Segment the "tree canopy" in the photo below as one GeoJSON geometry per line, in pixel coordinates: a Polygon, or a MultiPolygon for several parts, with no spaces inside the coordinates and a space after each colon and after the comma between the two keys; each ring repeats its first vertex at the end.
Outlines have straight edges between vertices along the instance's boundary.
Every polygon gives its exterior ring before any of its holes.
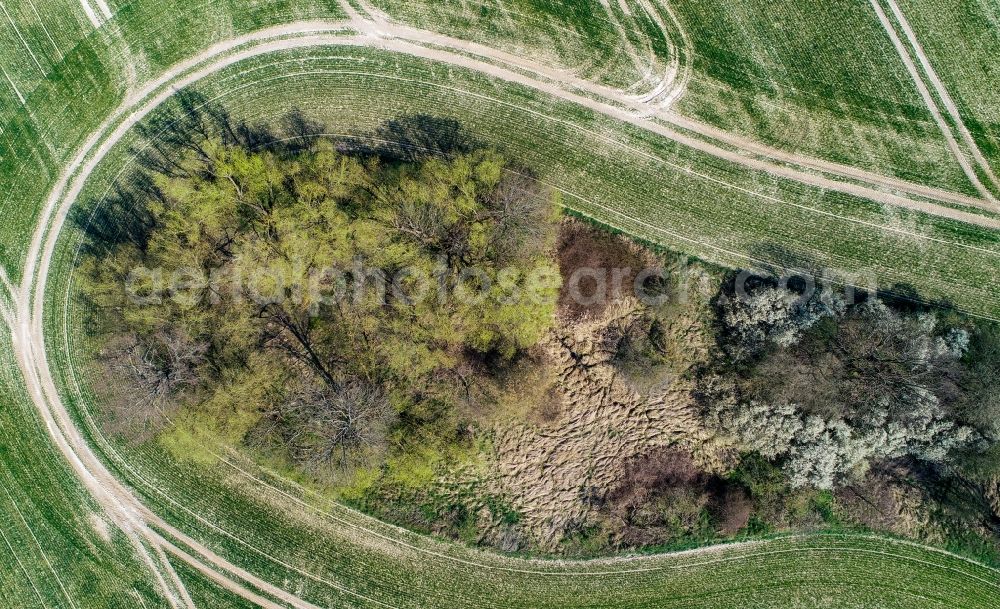
{"type": "Polygon", "coordinates": [[[525,170],[514,167],[498,152],[481,148],[449,157],[391,162],[339,152],[333,141],[320,138],[302,149],[250,148],[233,139],[210,133],[191,140],[149,174],[141,209],[146,233],[139,239],[122,240],[83,262],[83,291],[122,340],[105,351],[127,384],[140,388],[119,404],[118,416],[146,421],[184,401],[240,421],[250,439],[286,450],[293,459],[314,468],[358,462],[381,452],[398,417],[414,421],[453,417],[474,400],[476,362],[508,360],[537,342],[553,321],[560,278],[550,255],[557,228],[555,200],[525,170]]]}

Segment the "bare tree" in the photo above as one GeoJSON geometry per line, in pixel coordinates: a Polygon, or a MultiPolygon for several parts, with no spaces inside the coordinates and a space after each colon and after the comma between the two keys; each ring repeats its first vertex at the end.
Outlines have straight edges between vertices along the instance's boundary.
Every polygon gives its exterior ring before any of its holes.
{"type": "Polygon", "coordinates": [[[321,379],[313,378],[294,389],[288,401],[279,407],[279,414],[294,458],[307,468],[314,471],[326,465],[347,468],[385,450],[388,432],[394,419],[395,414],[382,388],[372,383],[355,379],[333,386],[321,379]]]}
{"type": "Polygon", "coordinates": [[[504,264],[518,257],[538,253],[546,246],[547,228],[551,225],[546,220],[552,209],[548,198],[542,190],[537,179],[525,171],[507,169],[503,174],[497,186],[489,192],[484,203],[487,216],[495,223],[494,236],[487,254],[494,263],[504,264]]]}
{"type": "Polygon", "coordinates": [[[968,336],[962,331],[954,331],[945,336],[937,336],[936,319],[928,314],[905,318],[878,301],[873,301],[849,313],[841,323],[834,338],[832,350],[838,364],[838,382],[841,388],[842,401],[851,404],[866,404],[873,395],[891,396],[892,404],[905,410],[915,389],[924,388],[931,391],[944,403],[956,398],[959,392],[957,382],[962,370],[960,362],[968,336]]]}
{"type": "Polygon", "coordinates": [[[118,387],[118,395],[111,405],[116,420],[115,425],[118,430],[146,431],[162,422],[170,411],[176,407],[180,393],[196,386],[199,381],[199,367],[206,361],[207,343],[193,341],[178,331],[159,331],[148,338],[132,334],[125,337],[106,354],[110,370],[126,380],[123,386],[118,387]]]}

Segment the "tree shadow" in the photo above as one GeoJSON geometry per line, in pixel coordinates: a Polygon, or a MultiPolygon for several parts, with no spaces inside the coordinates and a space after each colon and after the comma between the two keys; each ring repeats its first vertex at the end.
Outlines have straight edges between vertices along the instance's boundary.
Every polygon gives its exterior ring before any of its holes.
{"type": "Polygon", "coordinates": [[[141,251],[145,249],[155,224],[154,218],[147,208],[150,200],[162,200],[162,194],[148,174],[139,171],[131,173],[122,183],[117,183],[109,195],[100,199],[93,199],[71,207],[68,217],[70,223],[83,232],[85,237],[81,247],[84,254],[99,255],[122,245],[131,244],[141,251]]]}
{"type": "MultiPolygon", "coordinates": [[[[325,125],[308,117],[299,108],[294,108],[278,120],[276,129],[268,124],[235,120],[225,108],[198,91],[182,90],[156,112],[135,128],[141,140],[129,149],[138,167],[115,185],[111,193],[103,198],[86,201],[71,208],[69,220],[85,234],[83,249],[90,253],[106,252],[122,244],[131,244],[143,252],[156,221],[147,208],[151,201],[166,201],[152,176],[189,177],[191,169],[182,160],[192,154],[206,160],[211,158],[210,142],[221,141],[224,145],[255,151],[269,150],[279,154],[297,154],[315,147],[317,142],[328,136],[325,125]]],[[[388,162],[410,162],[433,157],[452,158],[484,147],[457,120],[421,114],[387,120],[369,134],[354,135],[337,142],[340,153],[356,156],[377,157],[388,162]]]]}
{"type": "Polygon", "coordinates": [[[896,310],[909,313],[918,313],[936,310],[950,311],[955,310],[954,304],[949,300],[944,298],[932,299],[920,294],[917,288],[911,284],[900,282],[878,290],[877,295],[887,306],[896,310]]]}
{"type": "Polygon", "coordinates": [[[480,149],[483,145],[467,132],[458,120],[423,114],[418,114],[388,120],[382,123],[371,134],[350,136],[341,142],[341,151],[347,154],[363,156],[375,156],[390,162],[411,162],[433,157],[448,159],[480,149]]]}

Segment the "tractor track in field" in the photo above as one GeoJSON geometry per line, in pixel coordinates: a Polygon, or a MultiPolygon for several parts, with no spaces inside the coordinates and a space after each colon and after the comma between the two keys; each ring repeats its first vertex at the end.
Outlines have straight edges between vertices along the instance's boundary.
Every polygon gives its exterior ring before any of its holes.
{"type": "MultiPolygon", "coordinates": [[[[973,159],[994,189],[1000,189],[1000,180],[995,174],[990,163],[985,157],[965,123],[960,112],[948,91],[938,76],[923,48],[896,0],[885,0],[913,50],[929,82],[944,106],[945,110],[952,120],[963,141],[972,155],[973,159]]],[[[991,192],[988,198],[995,202],[996,200],[991,192]]]]}
{"type": "Polygon", "coordinates": [[[916,36],[895,0],[885,0],[905,39],[901,39],[892,21],[881,5],[881,0],[871,0],[872,7],[907,70],[927,108],[945,139],[953,155],[970,181],[987,203],[995,210],[1000,209],[1000,205],[992,192],[977,172],[977,167],[995,189],[1000,184],[989,163],[982,154],[945,87],[937,76],[916,36]],[[967,149],[963,148],[933,95],[935,94],[940,101],[967,149]]]}
{"type": "Polygon", "coordinates": [[[380,14],[375,20],[365,20],[352,10],[352,28],[371,39],[365,45],[451,64],[529,87],[556,98],[578,104],[596,112],[636,126],[703,153],[773,176],[894,206],[995,229],[1000,227],[1000,220],[922,199],[927,197],[958,205],[996,211],[992,203],[959,194],[909,183],[838,164],[772,149],[757,142],[719,130],[631,98],[614,89],[577,78],[560,69],[556,69],[477,44],[405,26],[392,25],[380,14]],[[546,80],[527,76],[519,70],[530,70],[546,80]],[[467,55],[483,56],[491,62],[479,62],[467,55]],[[518,70],[507,70],[502,64],[518,70]]]}
{"type": "MultiPolygon", "coordinates": [[[[349,23],[360,33],[382,42],[370,45],[393,51],[407,53],[400,45],[404,43],[451,50],[463,55],[439,56],[434,59],[523,84],[551,96],[583,105],[592,110],[632,124],[699,151],[751,169],[794,181],[871,200],[993,228],[1000,226],[997,220],[957,210],[935,202],[993,212],[999,210],[991,201],[871,172],[863,169],[779,149],[678,114],[670,110],[670,102],[679,98],[690,77],[690,65],[682,66],[678,85],[668,86],[666,91],[646,101],[625,94],[619,90],[576,77],[571,71],[546,65],[480,44],[395,23],[384,13],[365,0],[356,0],[364,15],[348,4],[344,7],[349,16],[349,23]],[[498,65],[529,71],[545,79],[527,78],[517,72],[499,73],[493,68],[498,65]],[[467,54],[482,57],[491,63],[474,62],[467,54]],[[661,101],[664,95],[671,99],[661,101]]],[[[658,27],[664,28],[663,35],[668,36],[671,29],[659,18],[658,27]]],[[[690,54],[690,42],[681,29],[686,54],[690,54]]]]}
{"type": "MultiPolygon", "coordinates": [[[[449,63],[529,86],[558,98],[582,104],[595,111],[650,130],[705,152],[778,176],[871,199],[996,228],[998,224],[988,218],[846,182],[836,181],[807,171],[791,169],[729,151],[640,116],[649,107],[616,91],[574,78],[570,74],[466,42],[380,20],[366,20],[352,10],[353,19],[340,23],[296,23],[219,43],[171,69],[125,101],[86,142],[71,163],[64,170],[46,202],[29,249],[21,289],[2,281],[12,301],[4,316],[13,333],[15,355],[32,400],[53,441],[86,488],[146,561],[173,607],[190,607],[189,596],[164,580],[161,569],[171,570],[158,555],[164,551],[187,563],[233,593],[265,607],[293,606],[302,609],[317,609],[316,606],[228,562],[201,543],[183,534],[143,505],[133,492],[113,475],[77,427],[56,386],[45,343],[44,308],[47,279],[62,226],[89,173],[128,130],[174,92],[172,86],[181,87],[254,54],[278,51],[306,44],[320,44],[368,46],[449,63]],[[530,70],[545,79],[533,78],[495,64],[530,70]],[[478,61],[460,53],[482,56],[496,63],[478,61]],[[253,590],[265,593],[285,604],[274,603],[253,590]],[[342,35],[345,28],[359,33],[354,36],[342,35]],[[248,50],[240,47],[253,43],[259,45],[248,50]]],[[[255,549],[273,562],[364,602],[386,607],[390,606],[308,573],[255,549]]],[[[854,174],[845,177],[925,197],[927,191],[879,176],[854,174]]],[[[594,571],[571,572],[509,569],[513,571],[546,575],[595,577],[603,573],[594,571]]],[[[812,170],[838,175],[839,166],[809,159],[804,166],[812,170]]],[[[414,550],[446,560],[473,562],[409,545],[414,550]]],[[[636,567],[635,572],[696,566],[654,565],[636,567]]],[[[718,561],[746,559],[742,555],[720,557],[718,561]]],[[[481,569],[507,569],[477,562],[481,569]]],[[[700,550],[701,555],[720,551],[720,547],[700,550]]],[[[385,542],[407,544],[402,540],[383,538],[385,542]]],[[[374,536],[380,534],[350,523],[374,536]]],[[[628,568],[608,573],[629,573],[628,568]]],[[[167,573],[177,583],[176,573],[167,573]]]]}

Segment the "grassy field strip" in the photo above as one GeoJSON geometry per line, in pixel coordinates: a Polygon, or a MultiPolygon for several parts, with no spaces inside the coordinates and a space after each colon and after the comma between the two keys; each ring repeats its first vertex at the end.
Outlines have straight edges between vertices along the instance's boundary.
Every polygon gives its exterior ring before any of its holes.
{"type": "Polygon", "coordinates": [[[45,551],[24,515],[7,490],[5,489],[6,494],[21,521],[28,532],[33,542],[35,547],[45,563],[54,580],[58,585],[63,596],[72,608],[76,609],[76,605],[72,598],[67,591],[65,585],[46,554],[45,551]]]}
{"type": "MultiPolygon", "coordinates": [[[[818,159],[792,153],[759,143],[675,112],[666,112],[656,116],[662,121],[690,132],[703,138],[759,156],[764,159],[787,163],[791,166],[821,172],[830,176],[856,180],[862,183],[873,183],[871,173],[857,167],[818,159]]],[[[931,186],[885,176],[877,179],[874,183],[885,188],[952,204],[992,211],[997,209],[995,205],[980,198],[931,186]]]]}
{"type": "Polygon", "coordinates": [[[644,49],[641,42],[637,43],[632,35],[638,30],[635,22],[631,20],[629,15],[622,14],[631,21],[629,29],[625,27],[609,0],[600,0],[600,4],[605,13],[612,28],[617,32],[624,51],[631,62],[638,77],[634,83],[623,89],[626,93],[630,93],[635,89],[648,83],[653,71],[654,57],[652,49],[647,45],[644,49]]]}
{"type": "MultiPolygon", "coordinates": [[[[683,563],[669,567],[660,565],[636,568],[629,567],[604,571],[587,570],[584,574],[561,570],[565,568],[590,568],[613,563],[617,567],[621,562],[641,561],[654,561],[654,557],[624,559],[605,561],[538,563],[551,568],[544,570],[514,569],[507,567],[498,567],[500,570],[514,573],[550,576],[559,575],[576,577],[577,575],[598,576],[654,572],[670,568],[683,570],[747,559],[770,557],[797,552],[818,553],[833,552],[854,553],[856,549],[833,546],[812,545],[807,548],[795,550],[780,549],[763,552],[751,552],[747,555],[700,561],[686,560],[693,555],[704,554],[704,550],[671,555],[671,558],[685,559],[683,563]]],[[[997,581],[971,574],[967,570],[955,567],[944,567],[948,571],[968,575],[992,588],[997,588],[997,581]]],[[[909,560],[912,558],[900,553],[877,550],[860,549],[856,552],[909,560]]],[[[914,558],[915,563],[931,566],[935,566],[934,562],[914,558]]],[[[476,563],[477,568],[491,570],[498,568],[488,564],[476,563]]],[[[876,538],[864,538],[881,543],[889,542],[876,538]]],[[[454,557],[436,554],[435,555],[455,561],[454,557]]],[[[851,542],[850,536],[845,536],[845,542],[851,542]]],[[[969,566],[974,567],[975,563],[968,561],[969,566]]],[[[736,546],[731,546],[725,549],[732,550],[736,546]]],[[[713,553],[714,549],[710,549],[707,553],[713,553]]],[[[466,565],[470,561],[460,561],[466,565]]]]}
{"type": "MultiPolygon", "coordinates": [[[[196,607],[212,609],[250,609],[256,607],[266,607],[266,605],[249,601],[241,596],[228,591],[222,586],[217,584],[213,578],[190,566],[185,562],[175,559],[172,563],[191,595],[196,607]]],[[[282,609],[286,606],[279,605],[282,609]]]]}
{"type": "MultiPolygon", "coordinates": [[[[973,574],[966,569],[944,565],[898,552],[891,552],[881,549],[854,548],[835,545],[825,545],[813,535],[812,544],[793,549],[784,548],[764,551],[752,551],[722,558],[703,560],[689,560],[693,556],[737,549],[732,546],[676,554],[665,557],[634,557],[620,560],[576,562],[570,561],[542,562],[537,564],[551,567],[545,570],[530,570],[499,567],[499,570],[522,575],[539,575],[547,579],[554,576],[577,577],[581,575],[600,578],[625,574],[653,573],[668,570],[697,570],[704,567],[737,562],[753,561],[780,556],[802,554],[812,555],[821,554],[837,554],[831,560],[836,563],[843,556],[860,555],[871,555],[896,559],[968,576],[992,589],[998,588],[995,580],[973,574]],[[657,558],[676,558],[680,563],[676,565],[659,565],[635,568],[630,567],[606,570],[589,570],[595,568],[636,561],[655,562],[657,558]],[[586,569],[580,572],[568,570],[577,568],[586,569]]],[[[839,536],[841,541],[848,544],[864,540],[891,545],[895,542],[876,538],[853,538],[849,536],[839,536]]],[[[495,566],[482,563],[475,565],[478,569],[495,570],[495,566]]],[[[797,540],[788,538],[773,543],[784,545],[797,540]]],[[[754,547],[767,544],[749,544],[754,547]]],[[[970,562],[970,568],[978,566],[970,562]]]]}
{"type": "MultiPolygon", "coordinates": [[[[941,111],[924,81],[905,44],[896,31],[894,26],[880,4],[880,0],[871,0],[871,4],[884,28],[908,70],[927,107],[948,143],[949,147],[968,178],[974,185],[983,198],[996,205],[996,200],[992,193],[981,181],[972,161],[968,158],[956,139],[951,127],[942,115],[941,111]]],[[[921,54],[919,47],[914,47],[917,55],[921,54]]],[[[907,26],[902,28],[907,34],[907,26]]]]}
{"type": "Polygon", "coordinates": [[[37,69],[40,75],[44,76],[48,72],[42,65],[34,52],[8,11],[4,5],[0,3],[0,9],[11,29],[21,43],[23,50],[37,69]]]}
{"type": "MultiPolygon", "coordinates": [[[[4,542],[24,578],[29,584],[37,599],[40,606],[45,607],[46,603],[34,582],[30,574],[19,557],[18,552],[11,543],[5,532],[0,527],[0,537],[4,542]]],[[[17,588],[14,584],[9,584],[5,587],[5,591],[10,594],[17,588]]]]}
{"type": "Polygon", "coordinates": [[[381,23],[404,23],[527,56],[545,57],[554,55],[551,65],[557,65],[579,77],[623,90],[642,81],[645,69],[636,67],[628,52],[622,52],[621,34],[604,4],[613,0],[587,0],[571,3],[542,0],[471,0],[459,2],[451,0],[433,3],[401,3],[396,0],[371,2],[358,0],[358,6],[381,23]],[[405,18],[400,18],[398,10],[405,11],[405,18]]]}
{"type": "MultiPolygon", "coordinates": [[[[651,111],[640,106],[635,108],[636,116],[631,116],[627,113],[604,110],[608,114],[622,120],[636,124],[646,116],[655,115],[663,118],[667,124],[674,124],[695,132],[701,137],[693,138],[657,123],[642,125],[663,136],[732,161],[822,187],[835,190],[851,189],[838,180],[816,178],[814,174],[794,167],[779,167],[767,160],[754,160],[741,153],[735,153],[713,143],[712,139],[722,141],[726,144],[808,168],[855,180],[868,180],[873,186],[896,190],[909,191],[908,184],[899,180],[873,175],[863,170],[821,160],[806,158],[778,150],[772,150],[745,138],[723,132],[708,125],[683,118],[669,112],[651,111]]],[[[508,63],[533,70],[557,82],[564,82],[571,88],[579,88],[619,103],[629,103],[629,99],[606,87],[596,86],[574,79],[568,81],[558,73],[506,53],[499,53],[490,48],[441,36],[430,36],[412,28],[391,26],[380,20],[375,26],[357,26],[360,30],[377,34],[385,33],[393,37],[406,39],[426,46],[430,44],[451,49],[459,49],[493,59],[501,64],[508,63]]],[[[923,196],[941,197],[956,203],[971,206],[984,205],[975,199],[940,191],[932,188],[917,186],[915,191],[923,196]]],[[[890,200],[913,208],[913,201],[905,202],[891,194],[885,194],[870,188],[860,195],[879,200],[890,200]]],[[[583,105],[589,105],[569,90],[563,96],[583,105]]],[[[971,214],[960,217],[964,221],[975,221],[971,214]]],[[[543,87],[544,92],[556,94],[550,87],[543,87]]],[[[856,195],[862,191],[851,190],[856,195]]],[[[595,108],[592,101],[588,107],[595,108]]]]}
{"type": "MultiPolygon", "coordinates": [[[[909,237],[924,238],[950,246],[953,242],[923,235],[907,230],[891,227],[884,229],[909,237]]],[[[684,171],[724,186],[728,186],[726,182],[721,182],[716,178],[706,177],[703,173],[681,166],[667,162],[667,164],[680,171],[684,171]]],[[[846,218],[839,214],[832,214],[823,210],[819,210],[819,213],[832,217],[836,217],[882,230],[884,228],[874,223],[850,218],[846,218]]],[[[613,138],[602,136],[592,132],[588,132],[598,138],[617,145],[613,138]]],[[[800,204],[790,203],[790,205],[805,210],[814,211],[813,207],[800,204]]],[[[518,110],[527,113],[535,113],[539,115],[539,118],[548,118],[530,109],[518,107],[518,110]]],[[[766,199],[779,204],[785,204],[786,201],[777,199],[773,197],[765,197],[766,199]]],[[[739,187],[735,187],[735,189],[752,195],[753,193],[747,189],[739,187]]],[[[506,103],[496,99],[484,98],[489,100],[493,103],[502,104],[506,103]]],[[[659,159],[647,154],[646,156],[651,160],[659,162],[659,159]]],[[[976,250],[985,253],[989,251],[971,246],[976,250]]],[[[395,80],[406,81],[407,79],[396,77],[395,80]]],[[[970,247],[963,244],[956,244],[960,247],[970,247]]],[[[303,72],[298,75],[305,75],[303,72]]],[[[559,121],[560,119],[550,119],[559,121]]],[[[287,73],[283,76],[288,77],[287,73]]]]}
{"type": "MultiPolygon", "coordinates": [[[[227,573],[233,575],[240,581],[245,582],[292,606],[302,609],[321,609],[320,607],[262,579],[211,551],[205,551],[204,546],[185,534],[165,523],[159,523],[153,528],[160,528],[167,535],[196,552],[201,558],[196,558],[157,533],[151,533],[159,545],[205,575],[209,575],[219,584],[247,599],[255,602],[262,598],[223,574],[227,573]],[[214,565],[215,569],[207,567],[202,560],[214,565]]],[[[349,588],[294,566],[239,538],[217,527],[203,518],[195,516],[200,522],[217,530],[250,551],[277,565],[293,573],[346,595],[371,604],[389,609],[395,609],[394,607],[356,592],[349,588]]]]}
{"type": "Polygon", "coordinates": [[[682,114],[770,146],[849,165],[872,168],[889,175],[975,193],[956,162],[951,158],[943,136],[934,128],[928,129],[920,121],[932,121],[890,43],[884,36],[874,13],[864,4],[841,2],[810,4],[785,0],[763,4],[754,1],[676,0],[669,5],[678,16],[696,49],[694,78],[679,110],[682,114]]]}

